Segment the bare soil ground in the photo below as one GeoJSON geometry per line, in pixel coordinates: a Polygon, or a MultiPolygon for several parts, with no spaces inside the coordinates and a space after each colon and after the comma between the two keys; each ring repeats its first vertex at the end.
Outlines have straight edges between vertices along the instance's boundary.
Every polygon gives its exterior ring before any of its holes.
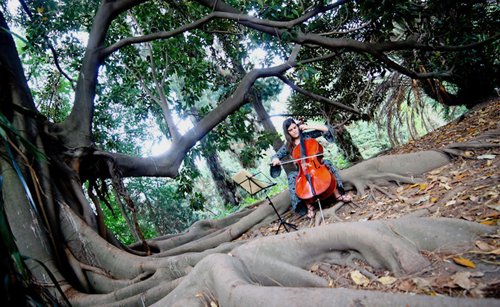
{"type": "MultiPolygon", "coordinates": [[[[467,152],[464,156],[454,158],[451,163],[421,176],[422,183],[410,185],[395,185],[381,187],[368,191],[365,196],[356,198],[354,192],[349,193],[353,198],[353,202],[342,205],[337,212],[337,219],[329,218],[326,223],[350,222],[407,217],[441,217],[463,219],[489,225],[497,225],[500,218],[500,147],[467,152]]],[[[340,287],[391,292],[425,294],[435,296],[443,295],[457,297],[493,297],[500,298],[500,232],[493,236],[483,237],[475,242],[475,248],[452,254],[443,251],[421,252],[432,263],[432,267],[423,272],[411,276],[395,277],[388,271],[373,268],[361,260],[348,267],[321,263],[314,266],[311,271],[328,280],[332,288],[340,287]]],[[[441,148],[452,143],[465,142],[490,130],[496,129],[500,121],[500,98],[490,103],[470,111],[454,121],[432,132],[391,151],[385,155],[401,154],[441,148]]],[[[296,225],[300,228],[321,227],[320,219],[313,220],[288,211],[283,217],[288,222],[296,225]]],[[[245,239],[276,234],[278,227],[276,222],[257,231],[244,234],[241,239],[245,239]]],[[[323,204],[325,210],[334,204],[323,204]]],[[[284,227],[280,227],[279,233],[285,232],[284,227]]]]}

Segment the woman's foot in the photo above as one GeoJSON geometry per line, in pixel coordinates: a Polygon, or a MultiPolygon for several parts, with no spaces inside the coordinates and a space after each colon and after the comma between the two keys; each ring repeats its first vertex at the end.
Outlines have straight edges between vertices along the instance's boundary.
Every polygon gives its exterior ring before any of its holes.
{"type": "Polygon", "coordinates": [[[348,195],[340,195],[336,197],[336,200],[339,201],[346,202],[350,202],[352,200],[350,196],[348,195]]]}
{"type": "Polygon", "coordinates": [[[314,208],[312,205],[307,205],[307,209],[308,213],[307,212],[307,217],[311,218],[311,219],[315,217],[315,213],[314,208]]]}

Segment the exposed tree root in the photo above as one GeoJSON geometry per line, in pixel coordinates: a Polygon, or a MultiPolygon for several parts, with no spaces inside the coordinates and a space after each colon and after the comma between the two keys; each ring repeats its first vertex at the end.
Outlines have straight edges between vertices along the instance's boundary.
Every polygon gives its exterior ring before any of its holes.
{"type": "Polygon", "coordinates": [[[344,170],[340,171],[340,176],[342,177],[346,190],[356,188],[358,196],[362,196],[370,185],[383,183],[385,184],[390,181],[409,183],[414,183],[418,182],[413,176],[416,174],[421,174],[430,171],[443,165],[450,161],[450,157],[444,153],[436,151],[427,151],[402,155],[389,156],[385,156],[371,159],[344,170]]]}
{"type": "MultiPolygon", "coordinates": [[[[341,264],[361,271],[367,276],[375,278],[354,263],[352,259],[359,259],[378,269],[390,270],[395,275],[417,274],[428,268],[430,264],[420,251],[456,251],[470,245],[477,233],[495,232],[497,228],[458,220],[429,218],[384,220],[348,223],[337,223],[305,229],[276,236],[262,237],[248,241],[242,240],[242,234],[254,231],[254,237],[259,237],[258,228],[277,220],[274,210],[265,200],[250,209],[244,209],[223,219],[197,222],[184,234],[170,235],[146,241],[153,254],[146,257],[142,243],[124,247],[107,231],[105,237],[98,235],[96,219],[80,207],[88,204],[73,182],[60,180],[54,176],[54,195],[66,195],[67,204],[53,202],[59,207],[47,208],[51,215],[58,213],[62,242],[67,246],[66,255],[68,272],[61,273],[49,255],[47,242],[38,239],[39,225],[32,226],[34,235],[29,247],[21,247],[21,253],[32,256],[46,254],[38,258],[47,263],[62,285],[74,306],[183,306],[187,305],[202,306],[214,302],[222,306],[288,305],[292,306],[319,305],[331,305],[331,301],[345,305],[377,304],[384,306],[408,304],[412,306],[425,305],[461,305],[486,306],[498,301],[411,296],[342,289],[328,289],[328,281],[309,271],[313,266],[324,264],[341,264]],[[71,275],[71,286],[64,281],[71,275]]],[[[341,172],[346,189],[357,188],[360,195],[369,187],[392,197],[377,187],[389,181],[411,183],[417,182],[414,176],[441,166],[451,161],[450,155],[437,151],[427,151],[414,154],[375,158],[341,172]]],[[[9,205],[16,203],[13,199],[24,193],[23,186],[14,180],[7,180],[4,188],[7,212],[22,222],[13,226],[14,233],[24,233],[19,225],[32,225],[34,213],[25,205],[28,210],[21,211],[9,205]]],[[[281,215],[290,209],[289,195],[286,191],[272,198],[275,208],[281,215]]],[[[340,202],[324,212],[326,216],[340,219],[336,212],[345,204],[340,202]]],[[[3,178],[16,177],[10,165],[2,163],[3,178]]],[[[435,205],[440,206],[461,191],[453,190],[435,205]]],[[[43,281],[44,271],[34,268],[35,275],[43,281]]],[[[330,271],[331,278],[343,280],[330,271]]]]}
{"type": "MultiPolygon", "coordinates": [[[[155,304],[161,306],[203,306],[211,302],[226,306],[255,306],[257,292],[259,300],[273,306],[275,297],[281,297],[280,304],[302,306],[316,300],[327,302],[340,296],[347,303],[364,304],[380,298],[385,299],[381,305],[388,306],[392,300],[415,305],[441,304],[488,305],[492,301],[447,298],[431,299],[422,296],[404,297],[399,295],[340,289],[326,292],[327,281],[308,271],[314,264],[323,263],[343,265],[360,270],[365,276],[376,278],[354,263],[352,259],[362,259],[375,268],[389,269],[397,276],[421,272],[431,264],[420,254],[419,250],[460,249],[469,244],[477,232],[492,232],[495,228],[457,220],[439,219],[404,219],[368,222],[338,223],[275,236],[264,237],[247,242],[243,241],[228,243],[250,230],[255,231],[261,226],[276,220],[274,210],[263,201],[259,207],[234,214],[218,221],[201,221],[193,225],[185,234],[169,236],[160,239],[150,240],[149,245],[156,247],[157,253],[147,258],[127,255],[122,257],[119,249],[109,261],[116,262],[118,256],[122,266],[114,266],[105,260],[105,254],[94,255],[113,277],[91,270],[85,272],[90,285],[106,292],[95,304],[128,305],[155,304]]],[[[450,161],[448,155],[435,151],[427,151],[411,157],[399,156],[400,161],[396,167],[393,156],[391,160],[379,158],[368,161],[372,173],[366,171],[364,166],[361,177],[356,169],[344,171],[342,175],[345,182],[352,187],[371,187],[371,193],[376,189],[388,196],[392,196],[376,185],[389,181],[415,183],[415,178],[408,171],[415,159],[432,160],[437,157],[440,165],[434,162],[426,167],[432,169],[450,161]]],[[[283,214],[289,207],[289,194],[285,192],[273,198],[273,203],[279,213],[283,214]]],[[[336,213],[345,203],[339,202],[333,207],[324,211],[326,217],[333,217],[340,221],[336,213]]],[[[454,196],[458,191],[452,191],[440,203],[454,196]]],[[[89,237],[88,242],[99,241],[89,237]]],[[[316,223],[321,219],[317,213],[316,223]]],[[[91,250],[100,250],[94,245],[91,250]]],[[[77,235],[87,232],[79,230],[77,235]]]]}
{"type": "Polygon", "coordinates": [[[462,221],[442,219],[421,219],[417,220],[393,220],[389,225],[385,222],[379,221],[360,223],[333,224],[282,235],[263,238],[249,242],[233,250],[229,255],[217,254],[211,255],[202,260],[177,288],[154,306],[203,306],[201,298],[208,284],[211,295],[216,297],[220,306],[231,306],[280,305],[303,306],[312,304],[322,306],[330,305],[333,300],[340,305],[376,303],[377,299],[384,299],[377,305],[384,306],[407,304],[412,306],[441,305],[488,306],[493,300],[480,300],[397,295],[366,291],[319,289],[328,287],[324,280],[319,280],[317,276],[307,271],[311,267],[317,262],[335,263],[342,259],[342,250],[357,250],[362,257],[372,265],[409,273],[419,271],[428,264],[417,251],[421,249],[430,249],[444,245],[453,246],[460,243],[470,242],[476,232],[491,232],[496,228],[462,221]],[[380,240],[372,240],[375,236],[380,240]]]}
{"type": "Polygon", "coordinates": [[[335,283],[341,286],[341,287],[345,287],[350,284],[349,283],[346,279],[342,277],[339,273],[331,269],[329,265],[323,264],[318,267],[325,272],[333,281],[335,283]]]}
{"type": "MultiPolygon", "coordinates": [[[[325,218],[326,219],[330,217],[332,217],[335,221],[340,222],[342,222],[342,219],[335,213],[346,203],[339,201],[341,202],[336,203],[334,206],[328,209],[323,210],[323,211],[325,218]]],[[[320,225],[320,221],[317,217],[316,219],[316,226],[318,226],[320,225]]]]}
{"type": "MultiPolygon", "coordinates": [[[[248,242],[238,241],[231,243],[233,231],[239,237],[244,228],[248,230],[255,221],[275,212],[267,206],[262,206],[247,216],[240,212],[238,221],[232,217],[216,225],[225,226],[222,233],[203,231],[214,226],[200,223],[189,230],[203,233],[191,242],[185,240],[188,252],[182,252],[178,256],[158,257],[141,257],[127,253],[111,245],[101,238],[70,210],[63,206],[62,223],[67,243],[75,257],[82,263],[81,268],[93,293],[97,291],[103,294],[91,296],[73,291],[69,299],[77,306],[93,306],[107,304],[111,306],[137,306],[155,304],[173,306],[186,304],[203,306],[203,298],[214,298],[224,306],[253,306],[255,302],[250,293],[270,290],[287,293],[298,291],[305,296],[297,305],[304,305],[320,289],[306,289],[302,287],[328,287],[327,281],[308,271],[315,263],[343,264],[356,268],[351,259],[357,258],[366,260],[370,265],[391,270],[397,275],[417,272],[430,265],[418,250],[429,250],[471,242],[475,233],[493,231],[492,227],[457,220],[437,219],[399,220],[332,224],[280,235],[265,237],[248,242]],[[206,241],[215,241],[210,244],[198,244],[205,234],[206,241]],[[97,270],[92,267],[106,267],[106,272],[97,270]],[[193,252],[193,245],[197,245],[198,252],[193,252]],[[203,276],[210,280],[205,282],[203,276]]],[[[276,209],[282,212],[288,201],[285,196],[275,198],[276,209]]],[[[362,295],[370,299],[382,294],[369,292],[362,295]]],[[[183,236],[168,236],[165,241],[178,239],[183,236]]],[[[357,292],[341,291],[357,297],[357,292]]],[[[273,304],[273,298],[265,298],[269,304],[273,304]]],[[[182,244],[173,249],[185,248],[182,244]]]]}
{"type": "Polygon", "coordinates": [[[337,259],[332,259],[330,260],[330,264],[332,264],[342,266],[346,266],[359,271],[365,276],[373,280],[377,278],[376,276],[365,269],[354,263],[355,258],[356,259],[363,259],[362,255],[357,252],[353,250],[349,251],[343,251],[339,253],[340,257],[337,259]]]}

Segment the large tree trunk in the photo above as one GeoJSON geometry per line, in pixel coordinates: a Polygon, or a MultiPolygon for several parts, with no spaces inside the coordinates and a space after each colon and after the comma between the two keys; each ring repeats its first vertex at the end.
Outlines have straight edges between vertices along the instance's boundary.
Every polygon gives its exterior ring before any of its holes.
{"type": "Polygon", "coordinates": [[[471,109],[480,104],[490,100],[494,97],[498,97],[498,93],[494,90],[495,86],[491,84],[488,80],[483,78],[488,78],[488,74],[478,74],[476,78],[470,78],[464,83],[461,79],[451,78],[450,82],[458,84],[459,91],[456,93],[450,93],[442,84],[442,82],[437,79],[429,79],[421,82],[422,87],[427,95],[442,104],[448,106],[464,106],[471,109]]]}
{"type": "MultiPolygon", "coordinates": [[[[254,94],[253,106],[258,116],[261,123],[266,131],[270,133],[277,133],[276,129],[270,119],[269,115],[265,109],[259,96],[254,94]]],[[[296,170],[296,166],[292,163],[282,164],[283,169],[285,170],[286,174],[290,173],[292,171],[296,170]]],[[[273,143],[273,148],[276,153],[284,144],[281,138],[277,138],[273,143]]],[[[288,159],[291,159],[291,156],[288,156],[288,159]]]]}
{"type": "MultiPolygon", "coordinates": [[[[219,195],[220,195],[223,200],[225,205],[234,207],[238,205],[238,199],[236,195],[236,187],[235,183],[230,180],[226,170],[221,166],[219,159],[218,154],[215,150],[210,148],[206,140],[202,139],[201,144],[203,148],[204,155],[211,174],[219,195]]],[[[193,114],[197,123],[200,120],[197,109],[193,108],[193,114]]]]}
{"type": "Polygon", "coordinates": [[[342,129],[342,131],[338,132],[336,136],[337,144],[343,153],[344,157],[352,164],[360,163],[363,159],[363,158],[358,148],[354,143],[350,134],[346,129],[342,129]]]}
{"type": "MultiPolygon", "coordinates": [[[[230,207],[234,207],[238,205],[238,200],[236,194],[236,186],[233,181],[228,179],[227,171],[221,166],[218,156],[217,152],[212,150],[205,158],[213,179],[215,183],[216,188],[219,194],[222,198],[226,206],[230,207]]],[[[202,139],[202,144],[206,144],[205,143],[202,139]]]]}

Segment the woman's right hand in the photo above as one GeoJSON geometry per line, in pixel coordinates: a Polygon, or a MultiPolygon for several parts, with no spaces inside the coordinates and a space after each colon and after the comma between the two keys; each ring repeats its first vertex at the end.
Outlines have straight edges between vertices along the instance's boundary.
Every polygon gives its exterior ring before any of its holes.
{"type": "Polygon", "coordinates": [[[275,166],[280,164],[280,160],[278,158],[274,158],[272,161],[272,165],[275,166]]]}

